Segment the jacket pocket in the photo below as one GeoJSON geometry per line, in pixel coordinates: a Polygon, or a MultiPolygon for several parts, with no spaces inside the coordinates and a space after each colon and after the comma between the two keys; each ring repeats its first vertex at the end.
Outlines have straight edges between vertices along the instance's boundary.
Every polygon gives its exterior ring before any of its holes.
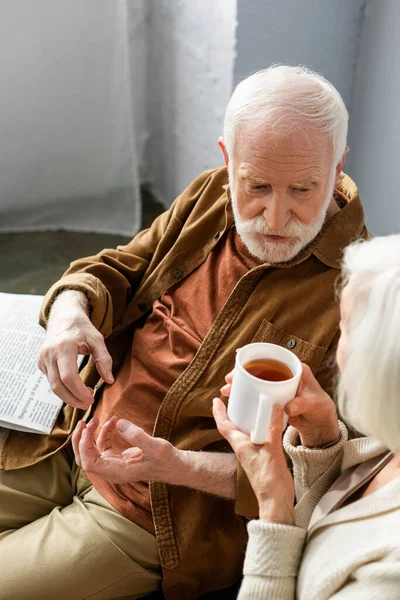
{"type": "Polygon", "coordinates": [[[309,365],[313,372],[316,372],[323,361],[327,348],[313,344],[294,335],[280,328],[268,321],[264,319],[254,337],[252,342],[264,342],[276,344],[286,348],[293,352],[301,361],[309,365]]]}

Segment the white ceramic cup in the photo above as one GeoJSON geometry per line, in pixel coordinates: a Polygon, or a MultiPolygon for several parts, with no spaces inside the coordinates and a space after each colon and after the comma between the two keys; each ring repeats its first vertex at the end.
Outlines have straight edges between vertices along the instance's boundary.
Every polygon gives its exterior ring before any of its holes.
{"type": "MultiPolygon", "coordinates": [[[[290,351],[278,345],[267,343],[252,343],[243,347],[237,352],[230,396],[228,406],[228,416],[230,420],[236,427],[250,436],[252,442],[256,444],[263,444],[267,438],[273,406],[279,403],[282,407],[295,397],[302,372],[302,365],[297,356],[290,351]],[[293,373],[293,378],[283,381],[269,381],[261,379],[251,374],[244,368],[245,364],[258,359],[274,359],[287,365],[293,373]]],[[[285,419],[284,426],[286,426],[288,418],[285,412],[285,419]]]]}

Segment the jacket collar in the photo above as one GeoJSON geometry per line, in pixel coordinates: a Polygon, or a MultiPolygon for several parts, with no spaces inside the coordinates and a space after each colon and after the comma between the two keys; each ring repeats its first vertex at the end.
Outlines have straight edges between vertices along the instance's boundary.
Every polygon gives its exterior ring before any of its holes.
{"type": "MultiPolygon", "coordinates": [[[[313,241],[290,262],[276,265],[280,267],[290,267],[307,259],[312,254],[329,267],[340,269],[343,251],[350,243],[360,238],[363,233],[368,236],[365,226],[364,213],[357,186],[350,177],[342,172],[334,193],[345,199],[347,203],[345,207],[335,214],[325,223],[320,232],[313,241]]],[[[223,195],[226,204],[225,213],[225,230],[234,223],[230,197],[229,184],[222,186],[225,191],[223,195]]]]}
{"type": "Polygon", "coordinates": [[[343,507],[333,512],[315,523],[308,531],[308,538],[310,538],[318,529],[340,523],[373,517],[379,514],[390,511],[400,509],[400,478],[396,478],[378,490],[369,495],[343,507]]]}
{"type": "Polygon", "coordinates": [[[340,269],[341,265],[343,250],[352,242],[359,239],[365,227],[364,213],[357,186],[350,177],[342,173],[334,193],[346,198],[347,205],[334,215],[326,222],[321,231],[313,241],[310,247],[310,251],[323,262],[329,266],[340,269]]]}

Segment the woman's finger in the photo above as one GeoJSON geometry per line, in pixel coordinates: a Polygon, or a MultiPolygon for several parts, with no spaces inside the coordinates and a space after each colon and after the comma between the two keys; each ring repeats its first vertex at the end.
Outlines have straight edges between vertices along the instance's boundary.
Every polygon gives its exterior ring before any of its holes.
{"type": "Polygon", "coordinates": [[[227,409],[225,405],[220,398],[213,398],[213,415],[216,422],[217,428],[220,434],[232,445],[233,441],[233,436],[235,432],[238,432],[237,428],[232,424],[227,415],[227,409]]]}
{"type": "Polygon", "coordinates": [[[224,378],[227,384],[231,384],[233,380],[234,369],[228,373],[224,378]]]}
{"type": "Polygon", "coordinates": [[[213,405],[212,409],[214,418],[215,419],[218,431],[225,437],[229,433],[229,429],[227,413],[226,407],[224,403],[218,398],[213,398],[213,405]]]}
{"type": "Polygon", "coordinates": [[[220,390],[222,396],[228,397],[230,396],[231,388],[231,384],[225,384],[220,390]]]}
{"type": "Polygon", "coordinates": [[[291,417],[298,416],[304,413],[307,407],[307,403],[305,401],[303,397],[298,396],[286,404],[284,409],[288,416],[291,417]]]}
{"type": "Polygon", "coordinates": [[[282,448],[282,440],[284,416],[284,410],[282,406],[275,404],[272,411],[271,419],[269,429],[268,438],[271,445],[276,448],[277,447],[282,448]]]}
{"type": "Polygon", "coordinates": [[[311,369],[307,364],[303,363],[302,364],[303,368],[302,375],[302,380],[303,386],[307,386],[308,387],[314,392],[318,391],[322,391],[322,389],[319,383],[315,377],[311,369]]]}

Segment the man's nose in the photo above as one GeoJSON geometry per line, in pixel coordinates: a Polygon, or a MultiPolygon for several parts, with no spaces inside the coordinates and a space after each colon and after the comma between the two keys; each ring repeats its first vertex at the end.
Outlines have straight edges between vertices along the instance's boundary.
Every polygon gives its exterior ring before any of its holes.
{"type": "Polygon", "coordinates": [[[287,223],[290,217],[290,211],[284,198],[274,195],[271,199],[270,197],[266,204],[263,215],[268,225],[271,230],[278,231],[283,229],[287,223]]]}

